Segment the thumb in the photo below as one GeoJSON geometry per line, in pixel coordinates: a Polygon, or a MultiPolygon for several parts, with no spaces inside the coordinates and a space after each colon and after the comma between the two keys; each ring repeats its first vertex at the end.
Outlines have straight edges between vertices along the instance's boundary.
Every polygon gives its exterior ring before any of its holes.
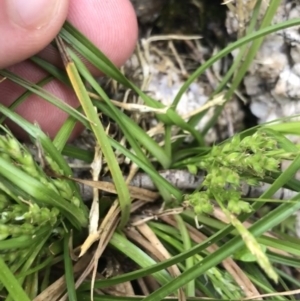
{"type": "Polygon", "coordinates": [[[0,69],[22,61],[43,49],[48,44],[49,44],[58,32],[66,19],[69,0],[5,0],[0,2],[0,69]]]}

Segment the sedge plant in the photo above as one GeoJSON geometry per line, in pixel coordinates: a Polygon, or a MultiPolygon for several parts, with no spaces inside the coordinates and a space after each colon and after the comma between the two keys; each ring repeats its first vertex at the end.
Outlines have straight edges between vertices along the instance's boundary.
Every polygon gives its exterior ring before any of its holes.
{"type": "MultiPolygon", "coordinates": [[[[204,111],[185,121],[176,111],[176,107],[191,83],[216,62],[236,49],[240,51],[233,65],[216,89],[216,93],[223,92],[228,102],[242,80],[265,36],[288,27],[300,24],[299,19],[289,20],[275,25],[271,22],[280,2],[276,0],[269,6],[261,23],[258,18],[261,1],[257,1],[245,36],[230,44],[201,65],[185,82],[170,108],[166,108],[157,100],[150,97],[121,73],[90,41],[68,23],[64,25],[56,41],[63,58],[67,73],[38,57],[30,59],[49,73],[49,77],[35,85],[6,70],[0,70],[0,75],[28,89],[9,109],[0,104],[1,119],[10,118],[27,132],[38,149],[39,160],[35,160],[27,148],[18,142],[5,127],[0,138],[0,292],[5,300],[91,300],[91,294],[94,300],[137,300],[136,296],[118,297],[116,291],[110,295],[108,288],[130,284],[134,279],[140,286],[145,301],[159,301],[170,295],[170,300],[196,300],[204,296],[217,300],[240,299],[266,293],[274,294],[283,288],[287,291],[300,285],[281,265],[300,268],[298,240],[293,233],[270,232],[300,209],[299,200],[300,182],[292,178],[300,167],[299,147],[283,136],[287,134],[299,135],[299,122],[291,120],[263,125],[247,130],[211,147],[204,145],[204,138],[223,108],[217,108],[214,115],[201,134],[194,126],[203,117],[204,111]],[[83,231],[88,225],[88,207],[82,201],[78,187],[72,180],[72,171],[63,155],[92,163],[94,150],[81,149],[66,143],[77,121],[81,122],[94,136],[104,155],[104,161],[114,181],[116,197],[100,197],[100,221],[110,218],[114,222],[107,233],[100,228],[98,237],[100,248],[91,249],[78,260],[74,253],[88,234],[83,231]],[[78,57],[77,53],[118,83],[136,93],[153,112],[165,129],[162,146],[157,140],[151,137],[122,110],[112,102],[78,57]],[[36,125],[30,124],[12,111],[32,93],[36,94],[68,113],[69,117],[52,142],[36,125]],[[124,179],[117,156],[123,156],[134,167],[147,173],[154,183],[163,206],[159,209],[150,206],[149,216],[140,210],[140,200],[131,196],[128,184],[124,179]],[[90,263],[98,264],[99,258],[93,255],[108,249],[126,258],[134,268],[103,277],[81,279],[90,263]],[[182,191],[159,174],[159,169],[188,169],[191,174],[201,170],[206,172],[205,181],[193,192],[182,191]],[[54,77],[73,88],[81,102],[81,108],[73,110],[41,87],[54,77]],[[258,199],[250,199],[243,196],[242,185],[259,186],[263,181],[271,184],[258,199]],[[111,137],[102,122],[104,115],[119,126],[122,139],[111,137]],[[275,192],[285,186],[296,192],[292,200],[270,200],[275,192]],[[180,135],[174,140],[171,136],[172,126],[193,138],[193,145],[186,144],[180,135]],[[270,203],[275,205],[270,211],[259,219],[255,217],[263,206],[270,203]],[[61,265],[65,270],[62,277],[51,277],[56,268],[60,271],[61,265]],[[283,160],[290,160],[291,164],[284,172],[279,169],[283,160]],[[109,207],[115,207],[113,214],[107,218],[109,207]],[[217,218],[217,212],[222,212],[223,218],[217,218]],[[144,279],[151,279],[152,287],[144,279]],[[95,94],[101,101],[92,98],[95,94]],[[284,237],[284,243],[277,238],[284,237]]],[[[274,296],[275,300],[291,300],[284,296],[274,296]]]]}

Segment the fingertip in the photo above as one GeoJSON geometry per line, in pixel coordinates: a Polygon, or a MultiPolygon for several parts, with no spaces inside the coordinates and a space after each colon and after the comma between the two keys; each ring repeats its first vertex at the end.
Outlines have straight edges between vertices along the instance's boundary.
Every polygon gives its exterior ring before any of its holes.
{"type": "Polygon", "coordinates": [[[59,31],[65,20],[67,15],[69,0],[26,0],[7,0],[5,1],[0,1],[0,32],[1,40],[6,42],[0,44],[0,68],[4,68],[11,65],[19,62],[35,54],[48,45],[59,31]]]}

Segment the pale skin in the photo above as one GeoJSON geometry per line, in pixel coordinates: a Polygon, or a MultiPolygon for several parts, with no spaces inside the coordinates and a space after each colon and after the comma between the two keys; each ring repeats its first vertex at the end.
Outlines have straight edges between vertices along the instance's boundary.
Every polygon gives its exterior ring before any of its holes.
{"type": "MultiPolygon", "coordinates": [[[[42,0],[5,0],[0,2],[0,68],[7,68],[17,74],[33,82],[37,82],[44,78],[47,74],[42,70],[26,59],[35,54],[57,65],[61,65],[58,54],[54,48],[48,45],[57,34],[66,19],[70,22],[98,46],[117,66],[121,66],[130,56],[134,50],[137,38],[137,23],[134,11],[129,0],[47,0],[45,5],[41,5],[42,0]],[[13,5],[13,1],[27,3],[26,9],[22,11],[20,16],[13,5]],[[35,14],[27,10],[28,5],[34,5],[35,2],[42,7],[35,7],[41,14],[35,14]]],[[[37,122],[39,126],[53,138],[66,118],[66,114],[38,97],[33,95],[17,108],[16,112],[31,122],[37,122]]],[[[73,92],[58,81],[54,80],[45,86],[46,89],[74,107],[78,107],[78,101],[73,92]]],[[[24,92],[24,89],[5,79],[0,85],[0,100],[3,104],[8,105],[24,92]]],[[[11,130],[22,139],[26,139],[26,135],[13,124],[7,123],[11,130]]],[[[74,138],[79,134],[82,128],[78,125],[72,136],[74,138]]],[[[96,76],[101,73],[97,70],[91,70],[96,76]]]]}

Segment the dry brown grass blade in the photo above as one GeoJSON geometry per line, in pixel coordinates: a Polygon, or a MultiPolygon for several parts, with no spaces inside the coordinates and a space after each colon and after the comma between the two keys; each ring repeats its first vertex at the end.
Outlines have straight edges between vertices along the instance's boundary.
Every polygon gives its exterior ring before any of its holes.
{"type": "MultiPolygon", "coordinates": [[[[226,5],[235,17],[239,25],[238,28],[238,37],[243,37],[245,34],[245,30],[246,32],[247,25],[251,19],[255,6],[258,0],[223,0],[222,4],[226,5]]],[[[261,19],[270,4],[270,0],[264,0],[261,2],[260,13],[260,19],[261,19]]]]}
{"type": "Polygon", "coordinates": [[[218,106],[223,106],[221,105],[225,104],[226,100],[224,96],[225,94],[223,93],[219,93],[221,94],[218,94],[212,99],[202,106],[191,112],[181,117],[184,119],[189,119],[193,116],[208,109],[218,106]]]}
{"type": "Polygon", "coordinates": [[[106,227],[107,231],[102,233],[103,234],[100,239],[96,250],[95,255],[91,263],[92,263],[90,267],[93,272],[92,276],[91,289],[91,300],[93,300],[94,283],[95,281],[97,268],[98,266],[98,262],[100,258],[108,244],[113,234],[116,229],[119,222],[119,212],[112,221],[107,223],[106,227]]]}
{"type": "Polygon", "coordinates": [[[174,45],[173,41],[169,41],[168,43],[168,47],[171,51],[177,63],[180,68],[181,74],[185,77],[187,78],[189,75],[185,68],[184,63],[174,45]]]}
{"type": "MultiPolygon", "coordinates": [[[[110,101],[116,106],[122,109],[129,111],[143,113],[149,113],[149,112],[161,114],[165,114],[169,108],[169,107],[166,106],[165,108],[156,108],[150,107],[146,105],[140,104],[130,103],[126,103],[111,99],[110,101]]],[[[103,101],[103,99],[96,94],[95,94],[91,92],[88,93],[91,98],[103,101]]]]}
{"type": "Polygon", "coordinates": [[[108,212],[98,229],[97,233],[94,233],[93,237],[91,236],[90,235],[81,247],[81,249],[79,257],[83,256],[87,251],[93,243],[102,238],[104,237],[109,230],[113,221],[118,222],[118,215],[120,212],[117,202],[115,201],[108,212]]]}
{"type": "Polygon", "coordinates": [[[150,291],[147,284],[146,280],[144,278],[141,278],[137,279],[137,282],[141,291],[143,295],[144,296],[148,296],[150,293],[150,291]]]}
{"type": "MultiPolygon", "coordinates": [[[[128,186],[130,194],[133,199],[140,199],[148,202],[152,202],[156,200],[160,196],[158,193],[141,188],[132,186],[128,186]]],[[[80,183],[107,192],[117,194],[114,184],[109,182],[101,181],[96,181],[86,180],[75,178],[70,178],[78,183],[80,183]]]]}
{"type": "MultiPolygon", "coordinates": [[[[32,301],[55,301],[59,299],[62,294],[66,291],[66,286],[65,277],[63,276],[57,280],[49,286],[32,301]]],[[[81,273],[81,272],[86,266],[90,260],[90,259],[92,255],[90,254],[86,254],[86,256],[82,257],[74,266],[74,272],[75,276],[81,273]]]]}
{"type": "Polygon", "coordinates": [[[292,290],[284,292],[278,292],[274,293],[262,294],[249,298],[245,298],[241,300],[243,301],[250,300],[262,300],[262,298],[268,297],[283,296],[287,296],[296,295],[300,293],[300,289],[295,289],[297,290],[292,290]]]}
{"type": "MultiPolygon", "coordinates": [[[[96,269],[97,267],[99,258],[100,258],[108,244],[116,228],[119,221],[119,217],[120,210],[116,210],[110,215],[112,219],[107,222],[107,219],[104,219],[104,220],[99,228],[98,238],[99,240],[98,246],[96,250],[96,251],[84,270],[77,280],[75,284],[75,286],[77,289],[93,270],[93,269],[96,265],[96,269]],[[105,226],[103,223],[106,222],[105,226]],[[103,225],[103,228],[100,227],[103,225]]],[[[91,291],[91,299],[93,300],[94,283],[92,280],[91,291]]],[[[68,295],[64,295],[59,301],[63,301],[67,300],[68,295]]],[[[116,207],[118,208],[118,204],[116,201],[117,205],[116,207]]]]}
{"type": "Polygon", "coordinates": [[[163,210],[163,208],[158,209],[160,210],[154,211],[156,210],[151,210],[151,212],[147,213],[147,216],[144,216],[144,214],[135,218],[131,221],[131,225],[134,226],[138,226],[152,220],[158,220],[161,216],[176,215],[180,214],[181,213],[185,210],[185,207],[176,207],[178,208],[174,208],[163,210]]]}
{"type": "MultiPolygon", "coordinates": [[[[165,261],[165,259],[167,259],[172,258],[170,254],[164,246],[150,227],[145,223],[143,223],[136,227],[139,232],[144,236],[144,238],[148,240],[151,245],[155,246],[155,247],[162,255],[165,261]]],[[[177,265],[174,265],[168,268],[168,269],[170,273],[174,278],[178,277],[181,273],[177,265]]],[[[178,299],[181,301],[185,301],[186,297],[183,289],[181,287],[178,291],[178,299]]]]}
{"type": "MultiPolygon", "coordinates": [[[[94,283],[96,275],[98,263],[98,261],[114,232],[119,222],[119,217],[120,209],[118,200],[115,200],[113,207],[109,211],[104,220],[102,224],[106,227],[110,234],[106,235],[104,234],[106,234],[105,230],[101,231],[101,225],[99,229],[99,234],[100,236],[102,232],[102,236],[100,239],[97,249],[95,253],[94,260],[92,268],[93,268],[92,280],[91,289],[91,299],[93,300],[94,283]],[[101,238],[103,238],[103,236],[107,236],[103,239],[103,243],[101,245],[101,238]],[[114,218],[110,218],[110,215],[114,216],[112,217],[114,218]]],[[[130,173],[127,179],[126,180],[126,184],[130,183],[130,182],[136,173],[138,169],[133,165],[131,165],[130,173]]]]}
{"type": "MultiPolygon", "coordinates": [[[[169,253],[161,243],[152,230],[145,224],[136,227],[139,231],[131,227],[131,228],[124,230],[125,235],[136,243],[143,247],[150,256],[156,260],[163,261],[171,257],[169,253]]],[[[178,277],[181,273],[178,267],[174,265],[168,268],[169,273],[175,278],[178,277]]],[[[183,289],[179,289],[178,300],[185,301],[186,299],[183,289]]]]}
{"type": "MultiPolygon", "coordinates": [[[[89,235],[93,235],[93,234],[97,233],[98,226],[99,222],[99,216],[100,212],[99,203],[99,197],[98,190],[97,188],[93,188],[93,198],[92,205],[90,209],[89,218],[89,235]]],[[[92,175],[93,181],[97,181],[99,178],[100,173],[102,168],[102,153],[99,145],[96,145],[95,150],[94,159],[91,165],[92,175]]]]}
{"type": "MultiPolygon", "coordinates": [[[[222,263],[225,269],[231,274],[233,278],[236,282],[243,290],[245,295],[250,298],[259,295],[259,292],[249,279],[232,258],[226,258],[222,263]]],[[[187,223],[186,226],[190,234],[191,239],[198,244],[201,243],[208,238],[202,233],[187,223]]],[[[173,216],[163,216],[159,218],[168,224],[174,226],[172,227],[177,227],[177,224],[173,216]]],[[[214,244],[207,247],[207,249],[210,253],[214,253],[218,249],[217,245],[214,244]]]]}

